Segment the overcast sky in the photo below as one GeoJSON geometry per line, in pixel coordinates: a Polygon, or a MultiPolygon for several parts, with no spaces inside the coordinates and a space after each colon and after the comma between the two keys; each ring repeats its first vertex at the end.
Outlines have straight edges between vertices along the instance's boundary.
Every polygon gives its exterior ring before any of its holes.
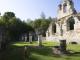
{"type": "MultiPolygon", "coordinates": [[[[10,11],[15,13],[17,17],[21,18],[23,20],[27,20],[29,18],[34,19],[40,17],[41,12],[44,12],[46,16],[47,17],[51,16],[52,17],[56,17],[57,15],[57,6],[60,2],[62,0],[0,0],[0,11],[2,16],[4,12],[9,11],[10,11]]],[[[75,4],[75,7],[79,13],[80,9],[80,0],[73,0],[75,4]]]]}

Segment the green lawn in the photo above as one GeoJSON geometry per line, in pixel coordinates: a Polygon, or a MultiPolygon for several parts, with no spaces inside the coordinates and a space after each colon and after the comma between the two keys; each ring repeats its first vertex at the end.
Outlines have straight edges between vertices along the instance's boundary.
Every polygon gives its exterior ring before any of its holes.
{"type": "Polygon", "coordinates": [[[71,50],[70,51],[74,53],[68,56],[63,55],[65,56],[61,56],[57,55],[59,56],[52,54],[52,47],[58,45],[59,45],[59,43],[53,42],[43,42],[43,47],[42,48],[40,47],[39,49],[37,42],[33,42],[31,45],[29,42],[13,42],[15,43],[11,43],[9,47],[5,50],[1,52],[0,56],[0,60],[24,60],[24,50],[24,46],[30,46],[30,54],[31,54],[29,59],[25,59],[26,60],[80,60],[80,45],[73,45],[71,44],[67,45],[67,50],[71,50]]]}

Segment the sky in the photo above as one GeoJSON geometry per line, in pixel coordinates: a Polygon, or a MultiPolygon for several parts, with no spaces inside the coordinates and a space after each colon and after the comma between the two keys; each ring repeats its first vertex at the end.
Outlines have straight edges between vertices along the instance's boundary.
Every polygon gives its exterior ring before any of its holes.
{"type": "MultiPolygon", "coordinates": [[[[0,0],[0,9],[1,15],[5,14],[3,13],[9,11],[10,12],[14,12],[18,18],[20,18],[22,20],[33,19],[33,20],[37,18],[40,18],[41,12],[44,12],[46,16],[47,17],[51,16],[52,18],[57,16],[57,11],[58,7],[57,7],[61,0],[0,0]]],[[[73,0],[75,4],[75,8],[79,13],[80,11],[80,0],[73,0]]]]}

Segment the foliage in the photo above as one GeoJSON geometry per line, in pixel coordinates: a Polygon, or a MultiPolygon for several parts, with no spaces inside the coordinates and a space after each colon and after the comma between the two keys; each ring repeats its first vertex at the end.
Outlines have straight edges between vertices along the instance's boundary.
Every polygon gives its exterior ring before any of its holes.
{"type": "Polygon", "coordinates": [[[41,18],[44,19],[47,17],[45,15],[43,11],[41,14],[41,18]]]}
{"type": "Polygon", "coordinates": [[[6,32],[6,36],[7,38],[5,39],[13,41],[16,40],[14,41],[19,40],[19,37],[24,33],[28,33],[28,32],[33,30],[33,28],[31,26],[27,25],[27,23],[23,21],[20,21],[22,20],[18,18],[14,15],[16,14],[12,12],[5,12],[3,16],[1,16],[0,22],[0,26],[3,26],[5,28],[6,32]]]}
{"type": "Polygon", "coordinates": [[[47,18],[49,19],[38,18],[40,19],[34,19],[36,20],[27,22],[28,24],[34,28],[35,32],[39,31],[40,32],[41,32],[44,37],[45,35],[45,33],[49,25],[52,20],[52,17],[51,19],[47,18]]]}
{"type": "Polygon", "coordinates": [[[13,41],[17,41],[20,39],[18,38],[22,36],[21,35],[25,33],[29,34],[29,32],[33,32],[36,33],[37,31],[40,32],[44,37],[45,35],[45,33],[50,23],[53,19],[50,17],[46,19],[45,16],[45,14],[43,13],[41,14],[41,18],[36,19],[34,20],[28,19],[27,22],[23,21],[19,18],[16,17],[14,12],[6,12],[2,15],[4,16],[1,16],[0,21],[0,26],[3,26],[5,28],[6,34],[5,32],[6,36],[6,40],[13,41]]]}

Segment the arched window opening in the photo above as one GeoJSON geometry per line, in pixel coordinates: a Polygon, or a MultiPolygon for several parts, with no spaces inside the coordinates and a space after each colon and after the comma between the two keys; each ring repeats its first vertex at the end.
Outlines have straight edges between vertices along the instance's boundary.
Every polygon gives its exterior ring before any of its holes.
{"type": "Polygon", "coordinates": [[[66,13],[67,9],[67,4],[65,4],[67,3],[63,4],[63,12],[66,13]]]}
{"type": "Polygon", "coordinates": [[[54,33],[56,33],[56,25],[54,25],[54,33]]]}
{"type": "Polygon", "coordinates": [[[73,4],[72,0],[69,0],[69,4],[72,5],[73,5],[73,4]]]}
{"type": "Polygon", "coordinates": [[[53,24],[52,28],[52,32],[53,34],[56,33],[56,24],[53,24]]]}
{"type": "Polygon", "coordinates": [[[74,23],[70,21],[69,23],[70,25],[70,30],[74,30],[74,23]]]}
{"type": "Polygon", "coordinates": [[[62,9],[62,5],[60,4],[59,6],[59,10],[61,10],[62,9]]]}
{"type": "Polygon", "coordinates": [[[75,22],[73,18],[74,17],[72,17],[68,19],[67,24],[67,30],[69,31],[70,30],[74,30],[74,26],[75,22]]]}

